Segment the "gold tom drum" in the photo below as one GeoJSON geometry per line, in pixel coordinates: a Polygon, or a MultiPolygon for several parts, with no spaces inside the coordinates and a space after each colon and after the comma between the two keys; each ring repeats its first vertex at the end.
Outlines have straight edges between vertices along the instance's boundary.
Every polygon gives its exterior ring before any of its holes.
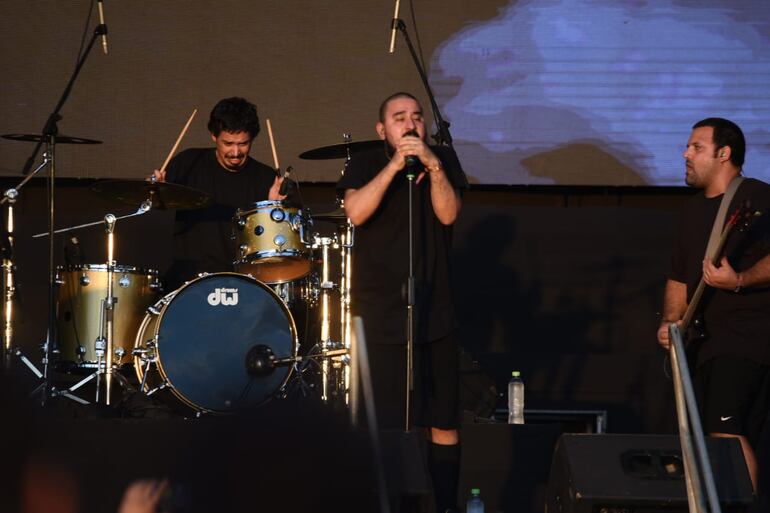
{"type": "Polygon", "coordinates": [[[251,275],[255,278],[266,283],[286,283],[306,276],[311,271],[311,262],[304,231],[308,222],[299,209],[285,206],[281,201],[262,201],[254,204],[251,210],[238,210],[234,218],[238,260],[233,264],[238,272],[251,275]]]}
{"type": "MultiPolygon", "coordinates": [[[[74,363],[81,368],[94,368],[98,365],[96,342],[106,328],[103,305],[108,293],[108,273],[106,264],[84,264],[73,266],[58,266],[56,280],[58,285],[57,306],[57,336],[61,362],[74,363]]],[[[160,289],[157,271],[127,266],[115,265],[113,277],[113,295],[116,299],[113,335],[113,362],[120,364],[130,363],[135,336],[147,308],[157,299],[160,289]]]]}

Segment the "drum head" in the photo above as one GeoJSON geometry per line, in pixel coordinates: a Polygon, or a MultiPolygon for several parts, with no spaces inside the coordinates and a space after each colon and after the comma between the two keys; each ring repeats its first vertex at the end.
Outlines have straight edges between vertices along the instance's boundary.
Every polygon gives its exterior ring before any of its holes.
{"type": "Polygon", "coordinates": [[[157,331],[157,350],[159,370],[176,396],[188,405],[200,411],[226,413],[258,405],[273,396],[287,380],[291,370],[291,366],[278,366],[268,375],[255,375],[247,371],[246,358],[251,348],[261,345],[269,347],[277,359],[296,355],[297,337],[294,322],[287,308],[271,289],[250,277],[231,273],[220,273],[203,277],[189,283],[179,289],[161,313],[157,331]]]}

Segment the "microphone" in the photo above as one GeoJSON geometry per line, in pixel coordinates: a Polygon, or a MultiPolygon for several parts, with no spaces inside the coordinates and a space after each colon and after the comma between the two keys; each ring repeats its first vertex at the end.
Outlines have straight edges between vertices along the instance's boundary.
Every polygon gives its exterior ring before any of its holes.
{"type": "MultiPolygon", "coordinates": [[[[417,168],[421,163],[417,157],[413,155],[406,155],[405,158],[405,162],[406,172],[407,176],[410,180],[414,178],[416,174],[417,168]]],[[[417,131],[413,129],[411,129],[404,134],[404,136],[420,137],[417,131]]]]}
{"type": "Polygon", "coordinates": [[[101,36],[103,52],[106,56],[108,54],[107,37],[107,28],[105,24],[104,17],[103,0],[98,0],[97,4],[98,8],[99,20],[102,31],[101,36]]]}
{"type": "Polygon", "coordinates": [[[282,182],[279,190],[279,194],[283,196],[287,195],[293,187],[294,183],[290,178],[291,173],[293,169],[290,165],[286,170],[283,176],[283,182],[282,182]]]}
{"type": "Polygon", "coordinates": [[[394,17],[393,17],[391,25],[391,35],[389,49],[389,53],[392,54],[396,51],[395,50],[396,34],[399,20],[398,18],[399,16],[400,0],[396,0],[395,5],[394,17]]]}
{"type": "Polygon", "coordinates": [[[405,157],[406,169],[406,175],[408,180],[413,180],[417,173],[417,167],[420,162],[415,156],[410,155],[405,157]]]}

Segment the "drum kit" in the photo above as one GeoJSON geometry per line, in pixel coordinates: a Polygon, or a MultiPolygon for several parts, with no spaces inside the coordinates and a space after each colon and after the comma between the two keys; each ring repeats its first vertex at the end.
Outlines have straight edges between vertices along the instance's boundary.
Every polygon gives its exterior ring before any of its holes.
{"type": "MultiPolygon", "coordinates": [[[[54,235],[104,223],[107,249],[106,263],[56,266],[56,314],[53,358],[53,368],[69,375],[87,374],[78,383],[56,393],[85,404],[90,403],[74,392],[96,377],[95,401],[110,404],[113,378],[124,390],[154,396],[185,415],[226,414],[257,406],[271,399],[314,390],[323,402],[349,405],[351,380],[351,269],[355,232],[339,201],[335,210],[317,215],[278,201],[260,201],[236,212],[231,223],[236,257],[234,272],[203,273],[164,295],[157,270],[116,264],[113,239],[117,220],[144,214],[153,209],[193,209],[205,207],[211,201],[206,193],[173,183],[132,180],[107,180],[98,182],[91,189],[109,199],[140,207],[136,213],[118,217],[108,213],[103,220],[53,231],[54,235]],[[315,232],[315,222],[328,222],[333,234],[315,232]],[[304,316],[304,324],[294,321],[304,316]]],[[[381,141],[347,142],[318,148],[300,154],[303,159],[346,159],[345,167],[353,152],[379,145],[381,141]]],[[[15,266],[10,257],[3,260],[3,282],[6,311],[12,308],[15,266]]],[[[8,315],[3,329],[6,357],[12,353],[33,366],[12,344],[12,318],[8,315]]]]}

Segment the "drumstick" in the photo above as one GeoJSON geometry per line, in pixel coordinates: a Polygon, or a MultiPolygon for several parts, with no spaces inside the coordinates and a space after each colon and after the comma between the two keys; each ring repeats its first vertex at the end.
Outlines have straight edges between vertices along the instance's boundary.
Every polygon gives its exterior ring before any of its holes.
{"type": "Polygon", "coordinates": [[[191,115],[178,137],[175,143],[164,162],[160,170],[161,174],[164,171],[170,160],[174,154],[177,148],[189,127],[193,119],[197,112],[197,109],[194,109],[191,115]]]}
{"type": "Polygon", "coordinates": [[[268,129],[268,133],[270,142],[276,170],[280,169],[276,148],[273,135],[270,119],[266,119],[266,124],[268,129]]]}

